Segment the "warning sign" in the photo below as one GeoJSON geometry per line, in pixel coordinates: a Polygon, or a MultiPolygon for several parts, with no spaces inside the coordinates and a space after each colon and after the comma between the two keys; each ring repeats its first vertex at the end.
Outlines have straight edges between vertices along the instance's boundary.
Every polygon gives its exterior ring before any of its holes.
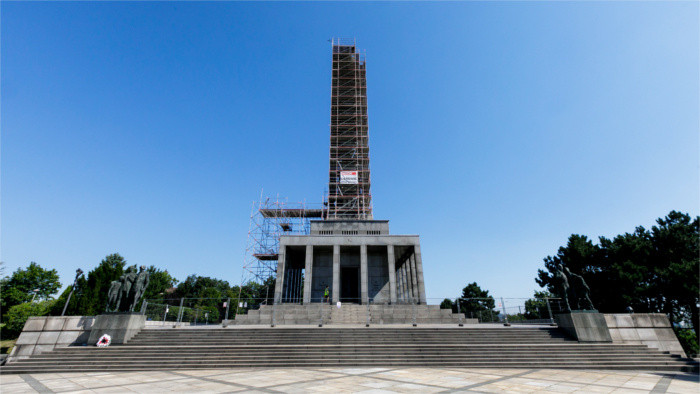
{"type": "Polygon", "coordinates": [[[358,184],[358,176],[357,171],[341,171],[340,174],[340,184],[358,184]]]}

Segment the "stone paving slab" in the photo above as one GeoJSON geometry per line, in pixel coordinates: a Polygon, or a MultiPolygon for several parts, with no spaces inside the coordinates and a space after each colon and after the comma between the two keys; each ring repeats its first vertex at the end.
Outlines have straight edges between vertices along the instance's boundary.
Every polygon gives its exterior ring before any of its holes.
{"type": "Polygon", "coordinates": [[[403,368],[264,368],[125,372],[60,373],[13,375],[0,375],[0,393],[143,393],[180,392],[339,393],[408,393],[499,392],[646,393],[700,393],[700,382],[698,374],[632,371],[523,369],[403,368]]]}

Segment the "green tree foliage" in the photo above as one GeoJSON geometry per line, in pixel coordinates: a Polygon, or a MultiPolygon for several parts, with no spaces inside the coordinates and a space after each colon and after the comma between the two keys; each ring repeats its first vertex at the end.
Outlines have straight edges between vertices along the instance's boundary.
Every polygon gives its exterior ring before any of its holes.
{"type": "Polygon", "coordinates": [[[146,299],[152,299],[165,298],[169,289],[173,289],[178,282],[176,278],[172,277],[167,270],[161,270],[152,265],[146,269],[149,273],[149,284],[145,291],[143,298],[146,299]]]}
{"type": "MultiPolygon", "coordinates": [[[[499,311],[495,309],[495,302],[492,296],[490,296],[488,290],[482,290],[476,282],[473,282],[465,287],[459,300],[459,311],[469,318],[478,318],[482,321],[496,321],[498,318],[499,311]]],[[[456,304],[452,311],[456,311],[456,304]]]]}
{"type": "Polygon", "coordinates": [[[61,286],[56,269],[48,270],[43,268],[35,262],[31,262],[26,269],[20,268],[12,274],[12,276],[3,278],[0,282],[0,296],[2,311],[8,311],[13,306],[30,301],[34,296],[34,290],[38,289],[35,300],[46,300],[56,293],[61,286]]]}
{"type": "Polygon", "coordinates": [[[600,236],[598,245],[581,235],[571,235],[566,246],[560,247],[555,256],[547,256],[544,260],[545,269],[538,270],[537,284],[553,292],[553,272],[556,264],[561,263],[575,273],[581,274],[591,289],[591,299],[599,311],[609,313],[622,312],[630,305],[635,312],[666,313],[674,323],[685,322],[692,325],[698,343],[698,308],[700,288],[700,252],[697,244],[700,234],[700,217],[691,218],[688,214],[672,211],[666,217],[657,219],[656,224],[649,230],[639,226],[631,233],[622,234],[610,239],[600,236]]]}
{"type": "Polygon", "coordinates": [[[548,308],[547,299],[554,298],[554,295],[547,291],[535,291],[533,298],[529,299],[525,301],[525,311],[524,316],[527,320],[540,319],[549,319],[550,317],[549,311],[552,306],[550,300],[550,304],[548,308]]]}
{"type": "MultiPolygon", "coordinates": [[[[66,315],[71,316],[86,315],[82,307],[83,290],[86,288],[87,281],[83,275],[77,280],[76,290],[73,294],[66,309],[66,315]]],[[[60,316],[62,312],[69,294],[72,289],[72,284],[70,285],[61,294],[53,305],[49,313],[52,316],[60,316]]]]}
{"type": "Polygon", "coordinates": [[[43,316],[48,314],[48,313],[56,302],[55,300],[45,300],[45,301],[21,303],[13,306],[6,312],[5,325],[2,329],[1,335],[3,339],[10,339],[18,337],[22,330],[28,318],[32,316],[43,316]]]}
{"type": "Polygon", "coordinates": [[[213,278],[191,275],[179,284],[172,295],[166,297],[167,304],[178,307],[182,299],[184,307],[182,321],[193,321],[196,315],[198,321],[203,321],[201,313],[209,313],[209,322],[218,321],[224,318],[226,308],[224,302],[230,300],[229,309],[229,317],[233,318],[234,313],[243,314],[253,308],[257,309],[261,303],[271,304],[274,293],[275,280],[272,276],[263,283],[250,282],[241,287],[237,286],[230,286],[227,281],[213,278]],[[243,307],[238,308],[239,300],[243,307]]]}
{"type": "Polygon", "coordinates": [[[126,261],[120,254],[114,253],[105,257],[98,266],[88,273],[84,288],[78,287],[75,291],[80,293],[79,298],[80,298],[79,307],[80,311],[79,315],[85,315],[90,316],[99,314],[105,312],[108,294],[107,294],[112,281],[117,280],[125,272],[126,261]]]}
{"type": "Polygon", "coordinates": [[[447,298],[446,298],[441,302],[440,307],[440,309],[450,309],[448,310],[456,309],[456,307],[454,303],[451,299],[447,298]]]}

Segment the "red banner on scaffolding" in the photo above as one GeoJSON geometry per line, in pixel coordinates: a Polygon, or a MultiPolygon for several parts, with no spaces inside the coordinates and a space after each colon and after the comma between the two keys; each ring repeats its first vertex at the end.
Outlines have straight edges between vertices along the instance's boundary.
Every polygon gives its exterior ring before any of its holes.
{"type": "Polygon", "coordinates": [[[358,184],[358,176],[357,171],[341,171],[340,174],[340,184],[358,184]]]}

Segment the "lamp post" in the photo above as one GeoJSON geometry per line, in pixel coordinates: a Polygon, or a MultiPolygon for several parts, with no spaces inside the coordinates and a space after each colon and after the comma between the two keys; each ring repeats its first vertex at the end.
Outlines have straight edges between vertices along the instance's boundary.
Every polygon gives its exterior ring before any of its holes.
{"type": "Polygon", "coordinates": [[[34,293],[32,300],[30,301],[33,302],[34,302],[36,296],[40,290],[41,289],[35,289],[31,291],[34,293]]]}
{"type": "Polygon", "coordinates": [[[71,292],[70,292],[63,309],[61,316],[64,316],[65,313],[70,300],[77,284],[77,281],[79,277],[83,274],[83,272],[80,268],[76,270],[76,276],[74,282],[72,286],[71,292]]]}

